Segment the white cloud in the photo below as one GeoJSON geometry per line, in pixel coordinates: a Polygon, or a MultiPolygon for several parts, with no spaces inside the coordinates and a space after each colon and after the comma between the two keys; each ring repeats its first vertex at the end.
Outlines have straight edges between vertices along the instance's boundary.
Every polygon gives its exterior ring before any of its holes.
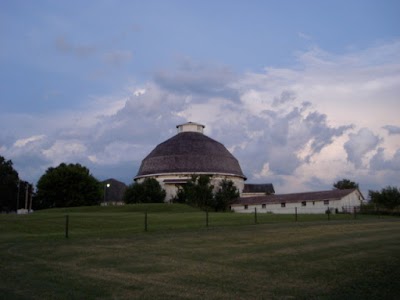
{"type": "Polygon", "coordinates": [[[80,160],[85,157],[87,150],[86,146],[80,141],[62,140],[57,140],[51,147],[42,150],[44,157],[51,161],[55,166],[63,162],[71,162],[78,159],[80,160]]]}
{"type": "MultiPolygon", "coordinates": [[[[280,193],[302,190],[330,188],[334,180],[346,177],[375,188],[374,184],[395,184],[393,178],[400,178],[398,164],[400,144],[397,133],[400,126],[398,119],[400,86],[399,43],[395,42],[390,45],[372,48],[361,52],[342,55],[333,55],[316,48],[299,55],[298,66],[291,68],[266,68],[263,73],[249,72],[238,75],[227,67],[197,64],[185,61],[177,70],[157,72],[153,81],[140,85],[133,84],[114,95],[88,98],[79,111],[66,111],[56,114],[36,116],[0,116],[0,124],[4,129],[7,123],[20,124],[4,135],[0,135],[2,153],[6,149],[7,158],[16,160],[21,170],[26,167],[21,163],[28,152],[20,145],[29,146],[29,157],[46,166],[66,161],[86,163],[99,173],[117,172],[122,166],[128,182],[134,177],[142,159],[159,143],[175,134],[175,125],[189,120],[206,124],[206,134],[223,143],[235,154],[250,181],[272,182],[280,193]]],[[[118,177],[115,173],[104,176],[118,177]]]]}
{"type": "Polygon", "coordinates": [[[30,136],[32,137],[22,139],[18,139],[14,144],[15,147],[23,147],[30,143],[34,142],[39,141],[45,138],[45,135],[36,135],[34,136],[30,136]]]}
{"type": "Polygon", "coordinates": [[[364,167],[363,160],[366,155],[372,151],[375,150],[378,145],[382,142],[382,138],[378,136],[373,134],[373,132],[366,128],[362,128],[356,133],[351,133],[349,136],[349,140],[343,145],[347,153],[347,157],[349,161],[353,163],[357,168],[364,167]]]}

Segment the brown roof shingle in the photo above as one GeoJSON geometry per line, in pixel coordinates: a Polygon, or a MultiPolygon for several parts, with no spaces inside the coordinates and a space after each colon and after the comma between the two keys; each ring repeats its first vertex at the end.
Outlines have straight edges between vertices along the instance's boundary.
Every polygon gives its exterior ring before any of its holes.
{"type": "Polygon", "coordinates": [[[136,178],[147,175],[169,173],[214,173],[233,174],[245,178],[237,159],[225,148],[225,146],[201,133],[193,132],[182,132],[160,144],[143,160],[136,178]]]}

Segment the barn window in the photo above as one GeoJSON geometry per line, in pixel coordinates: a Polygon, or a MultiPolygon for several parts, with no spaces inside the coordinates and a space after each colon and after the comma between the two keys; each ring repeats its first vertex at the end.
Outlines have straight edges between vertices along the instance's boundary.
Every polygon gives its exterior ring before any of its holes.
{"type": "Polygon", "coordinates": [[[248,209],[248,205],[244,205],[244,209],[248,209]]]}
{"type": "Polygon", "coordinates": [[[324,200],[324,205],[329,205],[329,200],[324,200]]]}
{"type": "Polygon", "coordinates": [[[286,203],[281,203],[281,207],[286,207],[286,203]]]}
{"type": "Polygon", "coordinates": [[[302,204],[302,206],[306,206],[306,201],[304,201],[300,204],[302,204]]]}
{"type": "Polygon", "coordinates": [[[262,204],[262,208],[265,209],[266,208],[266,204],[262,204]]]}

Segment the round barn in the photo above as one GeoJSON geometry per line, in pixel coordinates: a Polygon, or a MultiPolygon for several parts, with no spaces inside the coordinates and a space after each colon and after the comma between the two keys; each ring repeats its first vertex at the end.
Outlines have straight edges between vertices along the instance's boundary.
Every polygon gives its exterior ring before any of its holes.
{"type": "Polygon", "coordinates": [[[211,176],[211,183],[217,188],[220,181],[224,179],[232,181],[241,193],[242,192],[246,178],[243,173],[237,159],[226,149],[224,145],[203,134],[203,131],[205,126],[197,123],[189,122],[176,126],[178,132],[176,135],[155,147],[148,156],[144,158],[137,175],[134,180],[140,183],[147,177],[155,178],[166,192],[166,201],[170,201],[176,196],[179,186],[184,184],[190,179],[192,175],[207,175],[211,176]]]}

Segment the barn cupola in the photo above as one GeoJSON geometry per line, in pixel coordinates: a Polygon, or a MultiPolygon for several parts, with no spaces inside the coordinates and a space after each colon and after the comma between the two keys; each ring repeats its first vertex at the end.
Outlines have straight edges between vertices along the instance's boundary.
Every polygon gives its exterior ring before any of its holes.
{"type": "Polygon", "coordinates": [[[192,132],[203,133],[205,126],[201,124],[193,122],[186,122],[188,123],[181,124],[176,126],[177,130],[178,133],[185,132],[192,132]]]}

